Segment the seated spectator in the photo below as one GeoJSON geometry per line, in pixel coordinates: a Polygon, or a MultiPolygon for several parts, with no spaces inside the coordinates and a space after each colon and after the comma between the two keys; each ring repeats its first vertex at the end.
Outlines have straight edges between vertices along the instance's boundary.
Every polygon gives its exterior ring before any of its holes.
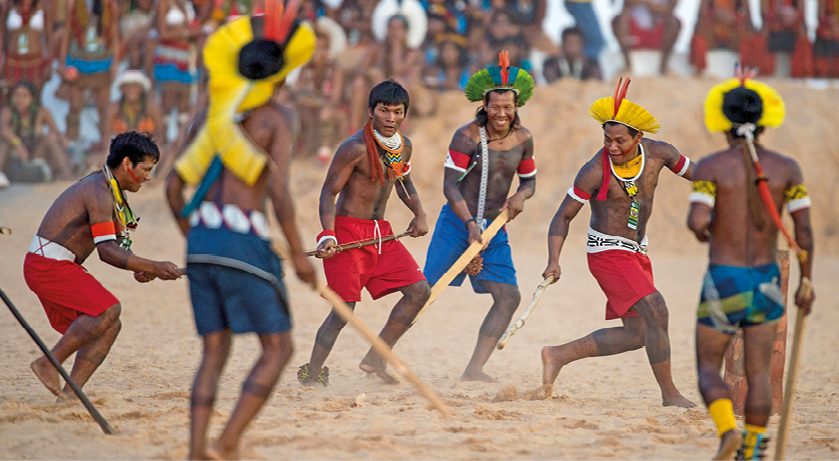
{"type": "Polygon", "coordinates": [[[157,43],[157,32],[153,24],[154,10],[154,0],[131,0],[120,3],[121,9],[120,32],[123,38],[123,56],[128,56],[128,69],[141,69],[149,75],[153,72],[153,56],[157,43]]]}
{"type": "Polygon", "coordinates": [[[605,44],[605,41],[601,31],[598,19],[592,4],[592,0],[565,0],[564,4],[567,11],[574,19],[578,28],[582,31],[585,57],[591,61],[598,62],[600,54],[605,44]]]}
{"type": "Polygon", "coordinates": [[[595,79],[602,80],[602,73],[598,61],[589,58],[584,54],[583,34],[579,27],[566,28],[562,33],[561,55],[550,57],[544,61],[542,73],[548,84],[561,78],[571,78],[579,80],[595,79]]]}
{"type": "Polygon", "coordinates": [[[507,13],[510,20],[520,31],[527,41],[527,50],[534,49],[550,53],[555,53],[559,50],[543,31],[542,24],[546,13],[547,7],[546,0],[515,0],[505,2],[504,11],[507,13]]]}
{"type": "Polygon", "coordinates": [[[739,51],[742,41],[752,30],[748,0],[701,0],[696,27],[691,41],[690,54],[690,63],[699,73],[707,67],[706,55],[709,50],[718,49],[726,49],[734,51],[739,51]]]}
{"type": "Polygon", "coordinates": [[[31,82],[35,86],[38,95],[45,82],[49,79],[50,65],[50,44],[52,39],[53,27],[51,14],[47,14],[46,0],[13,0],[5,5],[0,26],[0,51],[4,56],[0,58],[1,74],[7,88],[12,87],[23,81],[31,82]]]}
{"type": "Polygon", "coordinates": [[[669,65],[669,59],[681,27],[681,23],[673,13],[678,0],[626,0],[620,13],[614,19],[612,23],[614,33],[623,54],[626,70],[631,69],[631,62],[630,51],[636,49],[652,49],[661,51],[661,60],[659,72],[663,75],[668,73],[669,65]]]}
{"type": "Polygon", "coordinates": [[[814,62],[814,73],[816,77],[823,77],[839,78],[839,7],[834,0],[819,0],[819,25],[816,32],[816,40],[813,46],[814,62]]]}
{"type": "Polygon", "coordinates": [[[741,63],[746,66],[756,67],[761,75],[772,75],[776,73],[776,53],[791,53],[790,73],[792,77],[808,77],[812,75],[813,69],[813,54],[812,45],[807,36],[804,15],[803,0],[761,0],[762,29],[743,41],[741,47],[741,63]]]}
{"type": "Polygon", "coordinates": [[[39,182],[52,180],[54,170],[58,179],[67,180],[72,179],[67,152],[67,142],[59,132],[49,111],[40,105],[36,97],[37,91],[31,82],[21,82],[12,89],[9,105],[0,111],[0,176],[0,187],[9,182],[39,182]]]}
{"type": "Polygon", "coordinates": [[[465,37],[452,33],[439,36],[437,45],[438,53],[424,80],[427,87],[443,91],[452,90],[463,90],[471,75],[468,65],[469,57],[466,49],[467,41],[465,37]]]}

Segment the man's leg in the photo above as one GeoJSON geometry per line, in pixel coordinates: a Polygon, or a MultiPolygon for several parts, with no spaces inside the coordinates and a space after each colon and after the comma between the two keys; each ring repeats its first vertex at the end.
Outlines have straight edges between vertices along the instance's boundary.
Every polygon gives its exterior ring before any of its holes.
{"type": "Polygon", "coordinates": [[[621,318],[624,326],[600,329],[580,339],[557,346],[547,346],[542,349],[543,373],[543,384],[552,385],[563,366],[577,360],[589,357],[608,356],[639,349],[645,345],[645,325],[643,319],[636,317],[621,318]]]}
{"type": "MultiPolygon", "coordinates": [[[[309,364],[309,370],[317,376],[329,354],[341,330],[343,329],[347,322],[342,319],[333,309],[320,327],[317,332],[309,364]]],[[[347,303],[350,309],[354,310],[356,303],[347,303]]]]}
{"type": "MultiPolygon", "coordinates": [[[[79,387],[83,387],[91,376],[103,362],[107,356],[121,329],[121,322],[118,318],[104,332],[103,334],[88,344],[78,350],[71,373],[71,377],[79,387]]],[[[62,393],[59,397],[59,400],[77,398],[70,385],[66,383],[62,393]]]]}
{"type": "Polygon", "coordinates": [[[688,408],[696,406],[680,394],[672,380],[670,358],[670,347],[668,331],[669,313],[662,295],[658,292],[654,292],[638,301],[630,310],[638,313],[644,321],[645,327],[645,347],[655,377],[661,389],[663,406],[678,406],[688,408]]]}
{"type": "MultiPolygon", "coordinates": [[[[107,345],[104,354],[100,353],[107,341],[100,343],[98,347],[93,347],[78,356],[72,374],[73,378],[82,378],[83,382],[76,381],[81,387],[104,359],[119,330],[119,318],[121,311],[121,306],[118,302],[96,317],[82,314],[75,320],[51,351],[60,364],[62,363],[72,354],[97,341],[110,331],[113,337],[107,345]],[[94,357],[101,354],[101,358],[94,357]],[[116,328],[115,332],[110,330],[116,328]]],[[[61,396],[59,373],[45,355],[31,363],[31,369],[41,381],[53,394],[61,396]]],[[[68,385],[65,390],[69,389],[68,385]]]]}
{"type": "Polygon", "coordinates": [[[469,363],[461,377],[461,381],[477,381],[496,382],[495,379],[483,372],[483,368],[496,346],[499,340],[509,325],[512,317],[519,305],[521,300],[520,290],[515,285],[497,282],[483,281],[493,298],[493,304],[480,328],[477,344],[469,363]]]}
{"type": "Polygon", "coordinates": [[[283,333],[265,334],[258,335],[264,351],[243,384],[242,393],[238,403],[219,438],[216,443],[213,451],[225,459],[235,459],[239,441],[244,430],[266,402],[279,378],[281,372],[293,353],[293,344],[291,335],[289,331],[283,333]]]}
{"type": "MultiPolygon", "coordinates": [[[[400,288],[403,296],[397,303],[392,311],[386,324],[379,336],[391,349],[399,339],[410,327],[417,314],[430,296],[431,290],[427,281],[425,280],[400,288]]],[[[394,383],[399,382],[386,372],[387,365],[383,357],[371,347],[367,354],[359,365],[362,370],[368,373],[375,373],[388,383],[394,383]]]]}
{"type": "Polygon", "coordinates": [[[681,22],[672,14],[663,18],[664,24],[664,30],[662,40],[660,70],[661,75],[666,75],[669,70],[669,60],[681,28],[681,22]]]}
{"type": "Polygon", "coordinates": [[[613,32],[619,44],[624,60],[624,70],[627,71],[631,70],[630,45],[631,36],[630,25],[630,15],[628,10],[624,9],[613,19],[612,24],[613,32]]]}
{"type": "Polygon", "coordinates": [[[732,337],[726,334],[718,332],[712,328],[698,323],[696,333],[696,346],[697,368],[700,393],[717,427],[720,438],[720,446],[714,458],[720,460],[731,460],[740,444],[740,436],[736,429],[736,423],[728,389],[720,372],[725,354],[732,337]]]}
{"type": "Polygon", "coordinates": [[[203,358],[193,382],[190,401],[190,446],[189,459],[206,459],[206,431],[213,408],[219,379],[229,353],[231,343],[232,333],[230,329],[225,329],[203,336],[203,358]]]}
{"type": "Polygon", "coordinates": [[[772,407],[772,395],[770,383],[771,356],[777,330],[777,323],[744,327],[743,336],[745,369],[748,388],[745,405],[745,432],[743,440],[743,455],[745,459],[750,459],[757,454],[756,450],[765,449],[765,433],[772,407]]]}

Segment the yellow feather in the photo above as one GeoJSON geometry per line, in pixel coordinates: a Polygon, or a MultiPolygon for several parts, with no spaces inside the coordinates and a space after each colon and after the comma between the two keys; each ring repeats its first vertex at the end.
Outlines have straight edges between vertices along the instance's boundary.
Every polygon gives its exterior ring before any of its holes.
{"type": "MultiPolygon", "coordinates": [[[[723,113],[723,100],[727,93],[740,85],[739,79],[734,78],[714,86],[707,95],[705,103],[705,123],[709,131],[716,132],[725,132],[732,129],[732,124],[723,113]]],[[[747,80],[745,84],[746,88],[756,91],[763,102],[763,112],[757,126],[773,127],[782,125],[785,115],[785,105],[778,92],[761,81],[747,80]]]]}
{"type": "Polygon", "coordinates": [[[593,103],[589,110],[589,114],[602,125],[604,123],[612,119],[614,114],[614,103],[612,97],[608,97],[599,99],[593,103]]]}
{"type": "Polygon", "coordinates": [[[614,116],[614,101],[613,97],[606,97],[598,100],[589,108],[589,115],[602,124],[608,121],[616,121],[630,126],[640,131],[652,133],[656,133],[660,128],[658,121],[645,109],[639,105],[625,99],[622,102],[617,116],[614,116]]]}

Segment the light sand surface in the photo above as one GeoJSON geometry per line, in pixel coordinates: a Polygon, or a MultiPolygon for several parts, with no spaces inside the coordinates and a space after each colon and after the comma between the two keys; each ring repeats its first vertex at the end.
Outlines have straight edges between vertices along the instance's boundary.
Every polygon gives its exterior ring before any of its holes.
{"type": "MultiPolygon", "coordinates": [[[[290,273],[285,279],[292,297],[297,349],[272,398],[244,435],[242,455],[250,459],[711,459],[719,439],[697,391],[694,352],[695,310],[707,252],[685,228],[689,185],[664,170],[649,233],[656,282],[669,305],[674,383],[699,406],[695,409],[663,408],[644,350],[574,363],[562,370],[550,400],[529,400],[541,383],[540,347],[563,343],[617,322],[604,321],[605,298],[586,267],[583,243],[589,212],[585,209],[574,223],[562,258],[563,278],[547,290],[538,308],[503,351],[496,351],[485,368],[499,384],[463,383],[458,380],[472,352],[480,324],[491,302],[489,295],[475,295],[468,287],[448,289],[397,345],[394,351],[454,409],[455,417],[444,419],[409,385],[383,386],[357,368],[368,347],[358,334],[347,327],[328,360],[332,385],[327,388],[300,387],[295,378],[297,367],[308,361],[315,332],[330,308],[290,273]],[[363,406],[351,407],[363,392],[363,406]]],[[[58,403],[29,370],[29,363],[41,353],[4,307],[0,311],[0,459],[182,459],[187,456],[189,388],[202,353],[192,318],[187,281],[136,283],[130,274],[104,265],[94,254],[85,266],[123,302],[123,330],[107,360],[86,386],[87,394],[120,434],[106,437],[79,403],[58,403]]],[[[839,90],[809,90],[801,82],[782,82],[777,85],[789,108],[787,124],[766,136],[766,145],[798,158],[813,197],[817,249],[815,283],[818,300],[807,326],[788,450],[789,459],[839,459],[839,308],[839,209],[835,177],[839,171],[839,131],[834,117],[839,90]]],[[[537,90],[536,97],[522,111],[523,122],[535,133],[538,180],[536,197],[528,202],[523,215],[508,226],[525,308],[546,264],[546,231],[552,215],[579,167],[595,152],[601,141],[599,127],[585,112],[592,101],[613,91],[612,84],[565,84],[537,90]]],[[[13,235],[0,235],[0,285],[49,346],[58,340],[34,294],[24,284],[21,267],[29,242],[46,210],[69,183],[13,187],[0,192],[0,225],[13,228],[13,235]]],[[[649,79],[633,81],[629,99],[641,103],[659,118],[664,129],[654,138],[669,141],[694,160],[725,145],[720,136],[707,134],[702,123],[702,102],[712,80],[649,79]]],[[[443,201],[441,186],[445,148],[455,128],[467,122],[475,109],[454,93],[440,103],[446,110],[434,119],[413,120],[409,129],[415,148],[414,172],[432,227],[443,201]]],[[[167,211],[161,183],[151,183],[129,199],[142,219],[132,248],[142,256],[184,263],[184,243],[167,211]]],[[[220,388],[209,436],[215,437],[234,404],[244,377],[259,353],[255,336],[237,336],[220,388]]],[[[317,196],[325,170],[312,162],[294,163],[293,184],[301,228],[309,245],[320,229],[316,213],[317,196]]],[[[382,328],[397,295],[373,302],[366,293],[357,313],[374,331],[382,328]]],[[[387,215],[397,231],[408,225],[410,215],[395,198],[387,215]]],[[[421,266],[425,259],[429,237],[405,241],[421,266]]],[[[768,434],[774,437],[779,419],[773,416],[768,434]]],[[[798,269],[793,265],[793,289],[798,269]]]]}

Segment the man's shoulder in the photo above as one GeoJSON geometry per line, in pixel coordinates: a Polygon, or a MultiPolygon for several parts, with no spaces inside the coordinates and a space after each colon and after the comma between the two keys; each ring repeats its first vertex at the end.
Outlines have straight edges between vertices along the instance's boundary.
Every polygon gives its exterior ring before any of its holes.
{"type": "Polygon", "coordinates": [[[647,152],[645,153],[658,157],[663,156],[667,156],[675,150],[675,147],[671,144],[667,142],[644,137],[641,143],[644,148],[647,152]]]}
{"type": "Polygon", "coordinates": [[[529,142],[533,142],[533,136],[531,131],[527,128],[520,124],[516,129],[516,135],[519,141],[523,143],[529,142]]]}
{"type": "Polygon", "coordinates": [[[365,136],[364,138],[363,130],[359,130],[341,143],[336,152],[336,156],[356,157],[366,153],[367,146],[365,136]]]}

